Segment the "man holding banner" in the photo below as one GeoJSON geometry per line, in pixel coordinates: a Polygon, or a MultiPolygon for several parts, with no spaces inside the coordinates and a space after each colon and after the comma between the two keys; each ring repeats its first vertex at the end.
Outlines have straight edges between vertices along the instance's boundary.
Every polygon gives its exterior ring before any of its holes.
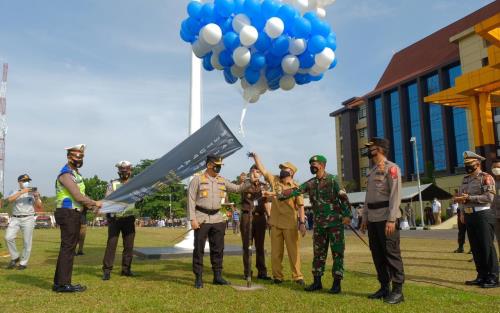
{"type": "Polygon", "coordinates": [[[202,273],[203,271],[203,259],[205,244],[208,236],[210,247],[210,257],[214,274],[213,284],[217,285],[228,285],[229,283],[222,276],[223,253],[224,249],[225,223],[223,217],[219,212],[221,205],[225,200],[227,191],[237,193],[245,191],[251,187],[251,183],[246,181],[240,185],[236,185],[219,175],[223,164],[221,157],[213,155],[208,155],[206,159],[206,171],[201,174],[194,177],[191,182],[188,189],[188,213],[192,228],[194,232],[193,271],[196,277],[195,282],[195,288],[199,289],[203,287],[202,273]]]}

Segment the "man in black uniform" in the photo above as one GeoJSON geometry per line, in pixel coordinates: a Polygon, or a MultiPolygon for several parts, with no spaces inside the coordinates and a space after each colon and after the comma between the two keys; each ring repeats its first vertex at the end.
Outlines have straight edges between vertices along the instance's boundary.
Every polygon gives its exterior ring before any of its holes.
{"type": "Polygon", "coordinates": [[[485,288],[494,288],[499,286],[499,270],[497,257],[495,248],[493,243],[494,239],[494,230],[495,216],[491,207],[496,193],[494,177],[481,170],[481,163],[485,158],[470,151],[465,151],[463,155],[467,174],[463,180],[459,195],[455,197],[456,201],[463,204],[462,209],[460,212],[462,220],[466,226],[477,274],[476,280],[466,281],[466,285],[475,285],[485,288]]]}
{"type": "Polygon", "coordinates": [[[377,277],[381,285],[380,289],[368,298],[373,299],[379,299],[383,298],[385,303],[396,304],[404,301],[402,289],[405,277],[400,248],[400,235],[397,223],[401,215],[399,208],[401,201],[401,175],[399,167],[394,163],[387,160],[386,156],[389,151],[389,141],[381,138],[372,138],[366,145],[368,149],[368,156],[375,166],[369,171],[368,176],[364,215],[361,229],[364,233],[368,228],[369,243],[372,256],[377,273],[377,277]],[[388,287],[392,281],[393,288],[391,293],[388,287]]]}

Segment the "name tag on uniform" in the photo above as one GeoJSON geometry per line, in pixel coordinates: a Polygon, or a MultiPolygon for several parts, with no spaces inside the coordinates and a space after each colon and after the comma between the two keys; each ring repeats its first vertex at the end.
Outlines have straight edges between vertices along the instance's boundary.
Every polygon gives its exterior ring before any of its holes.
{"type": "Polygon", "coordinates": [[[472,207],[466,207],[465,209],[464,207],[464,212],[468,214],[470,214],[474,213],[474,211],[472,207]]]}
{"type": "Polygon", "coordinates": [[[253,204],[255,207],[258,206],[258,200],[254,200],[253,203],[253,204]]]}

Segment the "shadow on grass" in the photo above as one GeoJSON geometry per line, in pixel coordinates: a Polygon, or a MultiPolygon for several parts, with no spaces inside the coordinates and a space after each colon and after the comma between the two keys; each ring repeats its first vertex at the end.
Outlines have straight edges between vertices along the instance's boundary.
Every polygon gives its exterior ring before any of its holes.
{"type": "Polygon", "coordinates": [[[4,275],[7,280],[26,285],[30,287],[34,286],[40,288],[40,289],[49,290],[52,288],[52,282],[42,279],[33,275],[14,274],[10,274],[8,275],[4,275]]]}
{"type": "Polygon", "coordinates": [[[449,254],[454,254],[453,252],[447,251],[435,251],[421,250],[403,249],[402,248],[401,252],[405,252],[422,253],[429,253],[436,254],[434,253],[449,254]]]}

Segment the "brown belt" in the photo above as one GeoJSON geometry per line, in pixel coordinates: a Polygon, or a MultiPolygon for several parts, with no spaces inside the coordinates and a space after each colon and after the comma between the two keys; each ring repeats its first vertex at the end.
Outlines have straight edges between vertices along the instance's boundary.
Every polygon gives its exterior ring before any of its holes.
{"type": "Polygon", "coordinates": [[[220,210],[210,210],[203,208],[199,206],[196,206],[195,209],[196,210],[205,214],[210,215],[214,215],[220,212],[218,211],[220,210]]]}
{"type": "Polygon", "coordinates": [[[370,209],[372,210],[377,209],[385,208],[389,207],[389,201],[382,201],[384,202],[368,203],[367,205],[369,210],[370,209]]]}

